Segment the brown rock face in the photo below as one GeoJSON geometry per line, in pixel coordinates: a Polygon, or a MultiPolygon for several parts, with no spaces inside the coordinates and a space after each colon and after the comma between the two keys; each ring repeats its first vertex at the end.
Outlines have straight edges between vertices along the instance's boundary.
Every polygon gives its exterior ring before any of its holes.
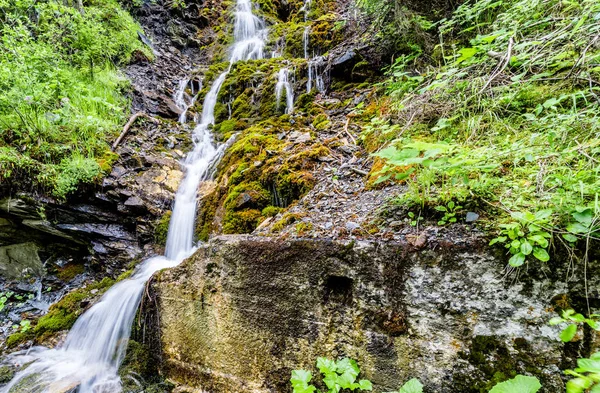
{"type": "Polygon", "coordinates": [[[346,244],[324,240],[290,240],[244,236],[222,236],[212,240],[178,268],[160,273],[153,283],[155,303],[145,311],[146,319],[154,321],[154,348],[160,348],[163,372],[177,384],[214,393],[229,392],[290,392],[289,377],[292,369],[307,368],[317,375],[313,365],[318,355],[333,358],[347,356],[357,360],[365,378],[372,380],[376,392],[393,391],[409,378],[418,377],[432,393],[488,391],[500,373],[508,377],[518,372],[539,377],[548,392],[563,392],[560,365],[573,360],[557,338],[559,328],[548,326],[547,321],[555,314],[550,306],[552,297],[566,289],[553,278],[532,275],[506,281],[503,262],[482,251],[476,240],[459,243],[429,241],[425,248],[399,243],[391,244],[360,242],[346,244]]]}

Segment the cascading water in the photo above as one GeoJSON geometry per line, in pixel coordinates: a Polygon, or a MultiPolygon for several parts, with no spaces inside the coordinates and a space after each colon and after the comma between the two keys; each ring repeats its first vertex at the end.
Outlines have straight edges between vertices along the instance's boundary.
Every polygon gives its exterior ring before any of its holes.
{"type": "Polygon", "coordinates": [[[305,59],[309,59],[308,49],[309,41],[310,30],[310,26],[306,26],[303,32],[303,41],[304,53],[304,57],[305,59]]]}
{"type": "MultiPolygon", "coordinates": [[[[325,93],[325,85],[321,70],[323,63],[323,59],[319,56],[311,59],[309,55],[310,26],[306,26],[303,32],[303,38],[304,57],[308,63],[308,69],[307,92],[310,93],[313,88],[313,83],[320,93],[325,93]]],[[[305,0],[303,7],[300,9],[304,12],[305,22],[307,19],[310,9],[311,0],[305,0]]]]}
{"type": "Polygon", "coordinates": [[[203,89],[201,83],[196,92],[195,85],[192,80],[187,78],[180,81],[177,89],[174,94],[173,98],[176,106],[182,110],[182,112],[179,117],[179,122],[183,124],[187,122],[187,113],[188,109],[194,105],[197,99],[199,91],[203,89]],[[190,86],[192,95],[190,97],[186,92],[188,85],[190,86]]]}
{"type": "MultiPolygon", "coordinates": [[[[216,79],[205,99],[201,121],[193,131],[194,148],[184,162],[186,173],[177,193],[168,234],[165,256],[150,258],[140,265],[132,277],[115,285],[93,306],[78,319],[68,335],[62,349],[50,349],[39,347],[11,355],[11,359],[17,364],[31,363],[27,368],[17,374],[0,392],[41,393],[76,391],[80,393],[116,393],[122,390],[118,370],[124,356],[132,325],[146,282],[156,271],[175,266],[194,251],[193,238],[197,190],[201,181],[213,173],[215,164],[231,141],[216,148],[209,127],[214,121],[214,111],[219,91],[231,67],[236,61],[262,58],[266,32],[265,23],[253,14],[251,0],[237,0],[234,33],[235,40],[231,51],[229,68],[216,79]]],[[[186,91],[182,81],[181,90],[186,91]]],[[[186,122],[185,116],[181,121],[186,122]]]]}
{"type": "Polygon", "coordinates": [[[290,114],[293,110],[293,106],[294,100],[292,87],[289,81],[289,72],[288,68],[283,67],[285,68],[281,68],[278,74],[278,80],[276,86],[275,92],[276,96],[276,106],[278,110],[279,108],[282,94],[284,89],[286,93],[286,106],[285,113],[290,114]]]}

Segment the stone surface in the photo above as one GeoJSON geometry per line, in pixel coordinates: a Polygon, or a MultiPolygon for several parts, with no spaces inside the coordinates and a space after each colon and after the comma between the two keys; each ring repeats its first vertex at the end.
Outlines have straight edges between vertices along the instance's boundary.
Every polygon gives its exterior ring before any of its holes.
{"type": "Polygon", "coordinates": [[[409,243],[335,242],[324,240],[288,240],[243,236],[222,236],[213,239],[179,267],[159,274],[152,285],[157,303],[147,312],[160,328],[156,346],[162,349],[163,372],[176,383],[212,392],[288,392],[290,371],[297,368],[312,368],[318,356],[339,357],[348,356],[358,360],[365,377],[373,380],[375,392],[392,391],[409,378],[418,377],[430,392],[487,392],[499,375],[529,374],[539,377],[548,392],[563,392],[562,369],[573,364],[576,348],[584,348],[589,342],[562,344],[558,339],[559,327],[550,327],[547,322],[554,315],[553,298],[581,296],[581,286],[570,286],[558,279],[565,271],[520,273],[519,277],[507,274],[504,261],[485,252],[485,242],[475,239],[453,243],[442,239],[430,239],[422,250],[409,243]]]}

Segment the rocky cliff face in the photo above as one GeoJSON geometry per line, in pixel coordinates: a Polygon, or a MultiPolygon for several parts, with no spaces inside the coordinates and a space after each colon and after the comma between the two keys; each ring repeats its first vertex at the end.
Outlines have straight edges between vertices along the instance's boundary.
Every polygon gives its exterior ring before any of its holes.
{"type": "Polygon", "coordinates": [[[548,392],[563,392],[560,368],[572,363],[577,351],[596,343],[590,334],[564,346],[558,339],[556,329],[546,323],[565,302],[580,298],[581,288],[569,288],[557,278],[565,272],[549,272],[548,276],[525,273],[518,276],[504,270],[505,263],[484,250],[478,238],[463,234],[459,242],[430,238],[425,249],[407,243],[335,242],[324,240],[282,240],[243,236],[224,236],[213,239],[177,269],[162,272],[154,281],[152,287],[156,297],[151,320],[158,321],[163,370],[168,377],[181,385],[214,392],[288,392],[290,371],[299,368],[311,369],[317,356],[355,358],[378,392],[392,391],[409,378],[419,377],[431,392],[487,392],[495,382],[518,373],[528,373],[538,376],[548,392]]]}

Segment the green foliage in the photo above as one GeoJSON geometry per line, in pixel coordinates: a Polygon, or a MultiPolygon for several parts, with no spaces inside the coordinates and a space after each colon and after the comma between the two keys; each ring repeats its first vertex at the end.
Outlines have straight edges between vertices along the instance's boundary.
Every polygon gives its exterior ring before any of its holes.
{"type": "Polygon", "coordinates": [[[403,385],[402,385],[398,391],[393,393],[423,393],[423,386],[418,379],[414,378],[408,381],[403,385]]]}
{"type": "Polygon", "coordinates": [[[20,332],[24,333],[28,332],[31,328],[31,321],[27,320],[21,320],[19,325],[20,331],[20,332]]]}
{"type": "Polygon", "coordinates": [[[499,383],[492,388],[489,393],[536,393],[541,389],[541,385],[538,379],[534,377],[518,375],[512,379],[499,383]]]}
{"type": "Polygon", "coordinates": [[[567,393],[581,393],[585,392],[596,393],[600,391],[600,351],[591,355],[590,358],[586,358],[578,359],[577,363],[578,367],[574,370],[566,370],[565,373],[575,377],[567,382],[566,387],[567,393]]]}
{"type": "Polygon", "coordinates": [[[549,322],[550,325],[555,325],[567,323],[568,325],[561,331],[560,336],[561,341],[566,342],[570,342],[576,334],[578,329],[578,325],[586,324],[591,328],[595,330],[600,330],[600,314],[591,314],[587,319],[584,315],[577,313],[572,309],[568,309],[563,311],[561,316],[552,318],[549,322]]]}
{"type": "Polygon", "coordinates": [[[550,219],[553,211],[549,209],[539,211],[534,214],[527,212],[514,212],[510,215],[516,220],[509,223],[498,225],[501,229],[501,235],[490,242],[490,246],[496,243],[504,243],[506,247],[512,255],[508,263],[514,267],[518,267],[524,264],[526,260],[532,256],[541,261],[546,262],[550,259],[547,249],[549,245],[548,239],[552,239],[552,234],[545,229],[550,225],[550,219]]]}
{"type": "MultiPolygon", "coordinates": [[[[337,361],[331,360],[320,356],[317,360],[316,365],[323,377],[323,382],[327,388],[327,393],[337,393],[344,389],[352,391],[372,390],[372,385],[370,381],[363,379],[356,382],[360,370],[355,360],[344,358],[337,361]]],[[[312,380],[312,375],[310,371],[302,370],[293,370],[292,375],[290,379],[294,393],[310,393],[318,390],[315,386],[308,383],[312,380]]]]}
{"type": "Polygon", "coordinates": [[[82,10],[54,0],[40,2],[33,0],[0,0],[1,17],[0,34],[0,110],[0,180],[4,182],[8,180],[30,182],[39,189],[52,192],[61,199],[82,183],[94,181],[102,171],[108,168],[112,159],[107,142],[115,136],[123,121],[128,103],[122,92],[127,85],[126,79],[116,71],[115,65],[127,63],[135,51],[151,56],[150,52],[137,38],[138,26],[116,0],[88,1],[82,10]]]}
{"type": "MultiPolygon", "coordinates": [[[[598,210],[600,145],[600,105],[598,101],[600,49],[595,45],[599,31],[597,16],[600,12],[600,3],[590,0],[533,2],[525,0],[484,1],[466,1],[452,15],[437,26],[439,44],[431,53],[418,48],[402,56],[387,70],[388,80],[384,83],[388,100],[379,108],[379,116],[363,132],[362,143],[386,164],[374,176],[380,182],[406,182],[408,190],[397,203],[436,206],[452,200],[462,203],[466,200],[490,211],[494,221],[505,222],[507,217],[498,213],[497,207],[508,213],[552,209],[553,218],[539,235],[549,240],[549,234],[567,247],[585,247],[586,252],[598,239],[598,210]],[[427,67],[421,63],[429,58],[427,67]]],[[[548,260],[547,240],[541,239],[535,244],[529,239],[528,225],[517,219],[511,228],[499,228],[504,237],[508,231],[522,231],[518,245],[511,252],[511,265],[522,265],[529,255],[538,260],[548,260]]]]}
{"type": "Polygon", "coordinates": [[[456,205],[453,201],[449,201],[446,206],[436,206],[435,208],[436,210],[444,213],[444,217],[438,221],[438,225],[445,225],[449,223],[456,223],[457,221],[456,215],[458,210],[462,209],[462,206],[456,205]]]}

